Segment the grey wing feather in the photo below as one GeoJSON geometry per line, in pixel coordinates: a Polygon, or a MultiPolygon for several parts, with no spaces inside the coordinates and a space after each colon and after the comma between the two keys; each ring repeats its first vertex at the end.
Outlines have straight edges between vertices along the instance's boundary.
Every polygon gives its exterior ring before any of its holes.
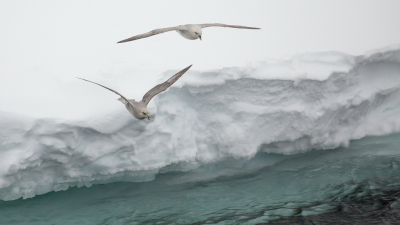
{"type": "Polygon", "coordinates": [[[175,26],[177,27],[172,27],[166,28],[156,29],[146,33],[134,36],[127,39],[120,41],[116,43],[122,43],[131,41],[148,37],[162,33],[175,30],[187,30],[182,26],[175,26]]]}
{"type": "Polygon", "coordinates": [[[210,27],[214,26],[219,27],[228,27],[232,28],[249,29],[260,29],[262,28],[251,27],[236,25],[230,25],[218,23],[209,23],[207,24],[198,24],[198,26],[200,26],[202,28],[210,27]]]}
{"type": "Polygon", "coordinates": [[[192,65],[190,65],[176,74],[174,75],[165,82],[154,87],[146,93],[143,97],[142,102],[146,103],[146,106],[152,98],[161,92],[165,91],[165,90],[178,80],[187,70],[189,70],[192,65]]]}
{"type": "Polygon", "coordinates": [[[121,94],[114,90],[99,84],[85,79],[76,77],[76,78],[89,82],[93,83],[100,86],[113,92],[119,95],[120,96],[133,108],[133,105],[129,102],[127,98],[126,98],[121,94]]]}

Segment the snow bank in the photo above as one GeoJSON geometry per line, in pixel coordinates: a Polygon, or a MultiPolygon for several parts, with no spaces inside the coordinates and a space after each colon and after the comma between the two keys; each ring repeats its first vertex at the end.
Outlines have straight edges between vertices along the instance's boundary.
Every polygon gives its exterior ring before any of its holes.
{"type": "MultiPolygon", "coordinates": [[[[0,199],[11,200],[21,197],[28,198],[51,191],[65,190],[71,186],[80,186],[119,181],[149,181],[160,171],[175,170],[186,171],[208,163],[213,163],[228,159],[250,159],[259,151],[292,154],[314,149],[325,149],[348,145],[351,139],[358,139],[368,135],[383,135],[400,132],[400,46],[393,46],[356,57],[335,52],[302,54],[287,60],[273,60],[251,65],[244,68],[227,68],[217,71],[190,71],[169,90],[155,98],[151,108],[152,122],[136,120],[127,113],[122,104],[116,111],[109,110],[86,119],[69,121],[64,119],[34,118],[9,112],[0,112],[0,199]]],[[[169,71],[164,74],[163,80],[177,71],[169,71]]]]}

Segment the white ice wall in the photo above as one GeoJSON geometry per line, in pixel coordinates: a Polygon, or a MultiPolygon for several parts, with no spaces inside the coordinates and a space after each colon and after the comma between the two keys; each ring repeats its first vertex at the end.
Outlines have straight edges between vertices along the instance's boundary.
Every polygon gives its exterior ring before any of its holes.
{"type": "MultiPolygon", "coordinates": [[[[370,135],[382,135],[400,132],[400,47],[394,46],[389,48],[370,52],[363,56],[355,57],[335,52],[302,54],[285,61],[267,61],[244,67],[207,71],[190,71],[171,88],[154,99],[151,107],[152,121],[140,121],[133,118],[111,92],[103,91],[111,98],[97,98],[102,105],[110,105],[116,109],[100,111],[85,118],[73,119],[33,118],[27,114],[18,114],[4,111],[0,113],[0,198],[6,200],[31,197],[51,191],[64,190],[71,186],[78,186],[119,181],[144,181],[153,179],[158,170],[174,163],[174,170],[189,170],[203,164],[220,161],[228,158],[243,159],[251,158],[259,151],[292,154],[307,151],[312,148],[323,149],[347,146],[350,140],[370,135]]],[[[169,71],[164,74],[164,80],[176,71],[169,71]]],[[[92,107],[89,102],[83,107],[92,107]]]]}

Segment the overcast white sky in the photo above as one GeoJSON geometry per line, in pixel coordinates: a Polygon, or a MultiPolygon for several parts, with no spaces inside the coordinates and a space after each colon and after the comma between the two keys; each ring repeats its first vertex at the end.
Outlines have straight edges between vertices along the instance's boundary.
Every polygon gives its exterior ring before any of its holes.
{"type": "MultiPolygon", "coordinates": [[[[44,115],[67,118],[70,111],[51,106],[61,100],[70,107],[75,108],[72,112],[80,114],[84,103],[73,106],[75,101],[82,101],[90,105],[89,99],[97,96],[108,98],[111,94],[98,87],[89,87],[88,84],[73,78],[77,76],[91,79],[113,87],[133,98],[141,98],[145,91],[153,86],[163,71],[181,69],[193,63],[193,70],[216,69],[229,66],[240,66],[272,58],[279,58],[305,52],[328,51],[339,51],[358,56],[368,50],[400,43],[400,0],[346,0],[324,1],[319,0],[287,1],[251,1],[218,1],[214,0],[204,1],[104,1],[38,0],[34,1],[2,0],[0,4],[0,77],[0,111],[10,111],[22,113],[26,107],[31,107],[30,113],[40,117],[44,115]],[[214,22],[258,27],[262,30],[245,30],[225,28],[207,28],[203,30],[203,41],[192,41],[182,38],[174,31],[144,39],[117,45],[117,41],[158,28],[194,23],[214,23],[214,22]],[[83,92],[82,100],[77,97],[83,92]],[[136,78],[135,83],[128,79],[136,78]],[[39,103],[43,105],[37,110],[39,103]]],[[[119,104],[115,100],[115,108],[119,104]]]]}

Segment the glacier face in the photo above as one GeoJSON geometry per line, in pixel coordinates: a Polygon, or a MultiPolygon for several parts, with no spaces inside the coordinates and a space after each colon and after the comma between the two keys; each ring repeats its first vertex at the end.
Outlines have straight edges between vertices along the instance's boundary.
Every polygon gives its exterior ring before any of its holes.
{"type": "MultiPolygon", "coordinates": [[[[393,47],[370,52],[357,57],[335,52],[302,54],[287,60],[273,60],[252,65],[242,68],[225,68],[219,71],[190,72],[167,91],[153,100],[154,104],[150,110],[153,114],[151,122],[134,120],[123,108],[113,114],[97,115],[89,120],[75,121],[47,118],[32,118],[7,112],[0,112],[0,199],[11,200],[22,197],[27,198],[52,191],[66,190],[70,187],[122,181],[148,181],[153,179],[157,173],[171,171],[188,171],[205,164],[236,160],[230,167],[239,167],[245,161],[252,158],[258,151],[288,155],[315,149],[328,149],[349,145],[350,140],[373,135],[384,135],[400,132],[400,47],[393,47]]],[[[171,71],[164,74],[166,78],[171,75],[171,71]]]]}

